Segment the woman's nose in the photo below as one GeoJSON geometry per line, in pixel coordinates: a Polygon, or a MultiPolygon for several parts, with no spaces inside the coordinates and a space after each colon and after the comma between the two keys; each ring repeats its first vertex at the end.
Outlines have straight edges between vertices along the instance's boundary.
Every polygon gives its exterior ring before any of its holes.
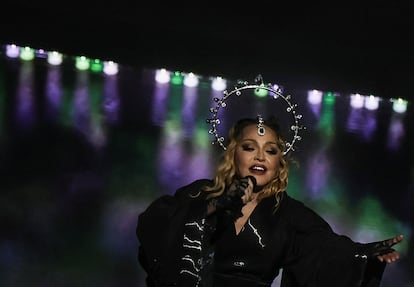
{"type": "Polygon", "coordinates": [[[260,153],[258,153],[255,157],[254,159],[258,161],[264,161],[264,158],[262,154],[260,153]]]}

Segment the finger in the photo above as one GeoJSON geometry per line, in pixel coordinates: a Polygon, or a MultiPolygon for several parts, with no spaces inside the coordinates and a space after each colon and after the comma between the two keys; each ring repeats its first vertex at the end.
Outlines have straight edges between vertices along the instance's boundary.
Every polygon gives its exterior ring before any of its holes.
{"type": "Polygon", "coordinates": [[[237,191],[238,189],[239,188],[237,183],[235,182],[234,182],[230,184],[228,191],[231,193],[237,191]]]}
{"type": "Polygon", "coordinates": [[[399,258],[399,254],[395,252],[393,253],[392,253],[380,256],[379,257],[378,259],[382,262],[384,262],[384,261],[388,263],[391,263],[397,261],[399,258]]]}
{"type": "Polygon", "coordinates": [[[250,201],[251,201],[252,197],[252,193],[250,188],[249,188],[245,190],[245,193],[243,197],[243,202],[246,203],[250,201]]]}
{"type": "Polygon", "coordinates": [[[388,240],[387,241],[387,245],[391,246],[390,247],[401,242],[403,239],[403,235],[399,235],[395,237],[388,240]]]}
{"type": "Polygon", "coordinates": [[[395,243],[398,243],[402,241],[404,237],[401,233],[400,235],[398,235],[395,239],[395,243]]]}
{"type": "Polygon", "coordinates": [[[249,196],[248,189],[244,189],[243,192],[242,199],[244,204],[245,203],[249,201],[249,196]]]}
{"type": "Polygon", "coordinates": [[[250,201],[252,200],[247,196],[249,195],[245,195],[243,196],[242,197],[242,202],[245,204],[249,202],[250,201]]]}
{"type": "Polygon", "coordinates": [[[382,262],[386,261],[384,262],[391,263],[397,261],[400,257],[399,253],[395,251],[390,253],[377,256],[378,260],[380,260],[382,262]]]}
{"type": "Polygon", "coordinates": [[[395,244],[397,243],[395,241],[397,237],[393,237],[393,238],[386,239],[380,242],[380,245],[384,247],[391,247],[395,244]]]}
{"type": "Polygon", "coordinates": [[[253,195],[252,191],[252,187],[249,187],[246,191],[246,195],[249,201],[253,200],[252,199],[252,195],[253,195]]]}
{"type": "Polygon", "coordinates": [[[249,186],[249,187],[246,191],[246,195],[249,200],[250,201],[251,201],[255,198],[254,195],[254,188],[253,186],[249,186]]]}
{"type": "Polygon", "coordinates": [[[250,187],[254,188],[256,184],[256,179],[252,176],[248,176],[246,177],[245,177],[239,180],[239,186],[240,186],[245,188],[250,187]]]}
{"type": "Polygon", "coordinates": [[[257,184],[257,182],[254,176],[249,176],[247,177],[249,181],[253,188],[254,189],[257,184]]]}
{"type": "Polygon", "coordinates": [[[247,181],[245,182],[241,182],[238,186],[238,188],[242,190],[246,190],[249,186],[249,182],[247,181]]]}
{"type": "Polygon", "coordinates": [[[243,183],[243,185],[240,185],[243,187],[244,191],[251,191],[253,190],[253,186],[251,182],[249,181],[245,181],[247,182],[243,183]]]}

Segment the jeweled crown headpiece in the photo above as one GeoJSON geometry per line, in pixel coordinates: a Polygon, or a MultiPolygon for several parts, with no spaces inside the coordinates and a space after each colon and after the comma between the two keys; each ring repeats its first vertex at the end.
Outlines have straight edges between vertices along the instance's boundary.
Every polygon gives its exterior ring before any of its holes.
{"type": "MultiPolygon", "coordinates": [[[[228,106],[226,102],[232,95],[241,96],[245,90],[255,90],[260,89],[268,91],[268,94],[275,100],[282,99],[286,107],[286,112],[292,115],[293,120],[290,129],[292,135],[290,141],[286,140],[286,150],[282,153],[285,155],[290,152],[295,150],[294,144],[302,139],[298,132],[305,127],[298,123],[302,119],[302,115],[297,113],[296,110],[297,104],[292,104],[290,95],[283,95],[280,89],[274,89],[271,84],[264,84],[262,76],[258,75],[255,80],[255,84],[250,84],[246,81],[238,81],[234,89],[229,92],[226,90],[223,91],[223,96],[220,98],[215,98],[212,100],[217,104],[209,109],[212,117],[206,121],[212,126],[209,132],[215,138],[212,142],[212,144],[218,144],[226,151],[225,138],[219,135],[217,127],[221,122],[218,115],[220,109],[228,106]]],[[[257,115],[258,123],[258,135],[264,135],[265,130],[263,124],[263,119],[261,115],[257,115]]]]}

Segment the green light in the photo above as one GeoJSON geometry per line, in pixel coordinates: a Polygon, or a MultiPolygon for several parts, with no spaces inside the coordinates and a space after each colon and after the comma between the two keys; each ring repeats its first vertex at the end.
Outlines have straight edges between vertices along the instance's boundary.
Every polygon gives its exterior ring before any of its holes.
{"type": "Polygon", "coordinates": [[[297,165],[296,164],[292,164],[290,168],[289,177],[289,194],[290,194],[295,197],[302,199],[303,199],[303,193],[300,192],[303,190],[302,184],[304,184],[301,182],[299,174],[300,172],[297,165]]]}
{"type": "Polygon", "coordinates": [[[195,130],[193,139],[197,146],[197,147],[201,148],[206,149],[211,146],[211,145],[208,133],[205,132],[205,122],[203,121],[198,121],[195,130]]]}
{"type": "MultiPolygon", "coordinates": [[[[386,212],[386,210],[378,199],[372,197],[368,197],[361,200],[358,206],[359,224],[367,230],[369,230],[373,233],[378,234],[377,237],[379,238],[383,237],[383,238],[401,233],[407,234],[403,227],[398,220],[386,212]]],[[[407,248],[406,243],[408,242],[404,242],[398,246],[400,253],[407,248]]]]}
{"type": "Polygon", "coordinates": [[[254,90],[254,94],[258,97],[265,97],[269,94],[268,90],[259,88],[257,88],[254,90]]]}
{"type": "MultiPolygon", "coordinates": [[[[102,86],[102,82],[94,80],[89,83],[89,92],[90,110],[89,112],[91,121],[90,122],[92,130],[96,132],[89,135],[91,141],[97,146],[102,146],[105,141],[105,134],[102,113],[101,114],[102,100],[102,93],[103,95],[102,86]]],[[[96,60],[91,63],[91,71],[93,68],[93,63],[97,64],[98,67],[100,63],[96,63],[96,60]]]]}
{"type": "Polygon", "coordinates": [[[334,121],[335,121],[334,105],[336,100],[334,94],[330,92],[328,92],[324,95],[323,102],[323,110],[319,120],[318,127],[324,135],[326,139],[324,144],[330,144],[331,140],[332,140],[335,133],[334,121]]]}
{"type": "Polygon", "coordinates": [[[342,184],[341,182],[335,179],[329,179],[326,186],[322,187],[319,191],[320,194],[323,194],[323,197],[320,197],[313,202],[314,207],[321,213],[325,213],[326,215],[330,214],[335,216],[338,218],[345,218],[347,211],[349,207],[348,199],[345,195],[342,184]]]}
{"type": "Polygon", "coordinates": [[[334,104],[336,99],[335,100],[335,96],[334,93],[330,92],[327,92],[324,96],[324,104],[334,105],[332,104],[334,104]]]}
{"type": "Polygon", "coordinates": [[[103,71],[103,63],[102,61],[98,59],[94,59],[91,63],[90,68],[92,72],[94,72],[99,73],[103,71]]]}
{"type": "Polygon", "coordinates": [[[27,61],[33,60],[35,56],[34,49],[33,49],[29,47],[23,47],[25,48],[21,49],[20,56],[21,59],[27,61]]]}
{"type": "Polygon", "coordinates": [[[90,59],[87,58],[83,56],[77,56],[75,62],[76,60],[75,65],[78,70],[85,70],[89,69],[90,65],[90,59]]]}
{"type": "Polygon", "coordinates": [[[174,72],[174,73],[171,78],[170,82],[172,83],[170,84],[177,85],[182,85],[183,83],[184,78],[182,74],[179,72],[174,72]]]}

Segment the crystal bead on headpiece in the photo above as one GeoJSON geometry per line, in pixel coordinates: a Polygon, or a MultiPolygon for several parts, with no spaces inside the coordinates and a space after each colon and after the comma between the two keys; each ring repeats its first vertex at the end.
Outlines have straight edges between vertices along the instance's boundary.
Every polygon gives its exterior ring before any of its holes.
{"type": "Polygon", "coordinates": [[[258,135],[263,136],[265,135],[265,132],[264,121],[261,115],[258,115],[257,118],[258,121],[257,130],[258,135]]]}
{"type": "MultiPolygon", "coordinates": [[[[212,117],[206,120],[211,126],[209,133],[215,137],[211,144],[217,144],[225,150],[227,149],[225,143],[225,138],[218,133],[218,126],[221,122],[218,116],[219,110],[228,106],[226,102],[232,95],[236,95],[238,97],[242,95],[244,91],[251,90],[265,90],[269,92],[268,94],[275,100],[282,99],[286,107],[286,112],[292,115],[293,120],[289,130],[293,133],[290,140],[286,140],[286,150],[282,153],[285,155],[290,152],[295,150],[294,146],[296,142],[301,140],[301,136],[299,135],[299,131],[304,128],[299,122],[302,118],[302,115],[297,113],[296,110],[297,104],[292,104],[290,95],[283,95],[280,89],[274,89],[271,84],[264,85],[262,76],[258,75],[255,79],[255,84],[250,84],[246,81],[239,81],[232,91],[224,90],[221,98],[214,97],[215,106],[209,108],[212,117]]],[[[263,119],[260,114],[257,118],[258,120],[257,131],[259,135],[265,135],[265,128],[263,119]]]]}

